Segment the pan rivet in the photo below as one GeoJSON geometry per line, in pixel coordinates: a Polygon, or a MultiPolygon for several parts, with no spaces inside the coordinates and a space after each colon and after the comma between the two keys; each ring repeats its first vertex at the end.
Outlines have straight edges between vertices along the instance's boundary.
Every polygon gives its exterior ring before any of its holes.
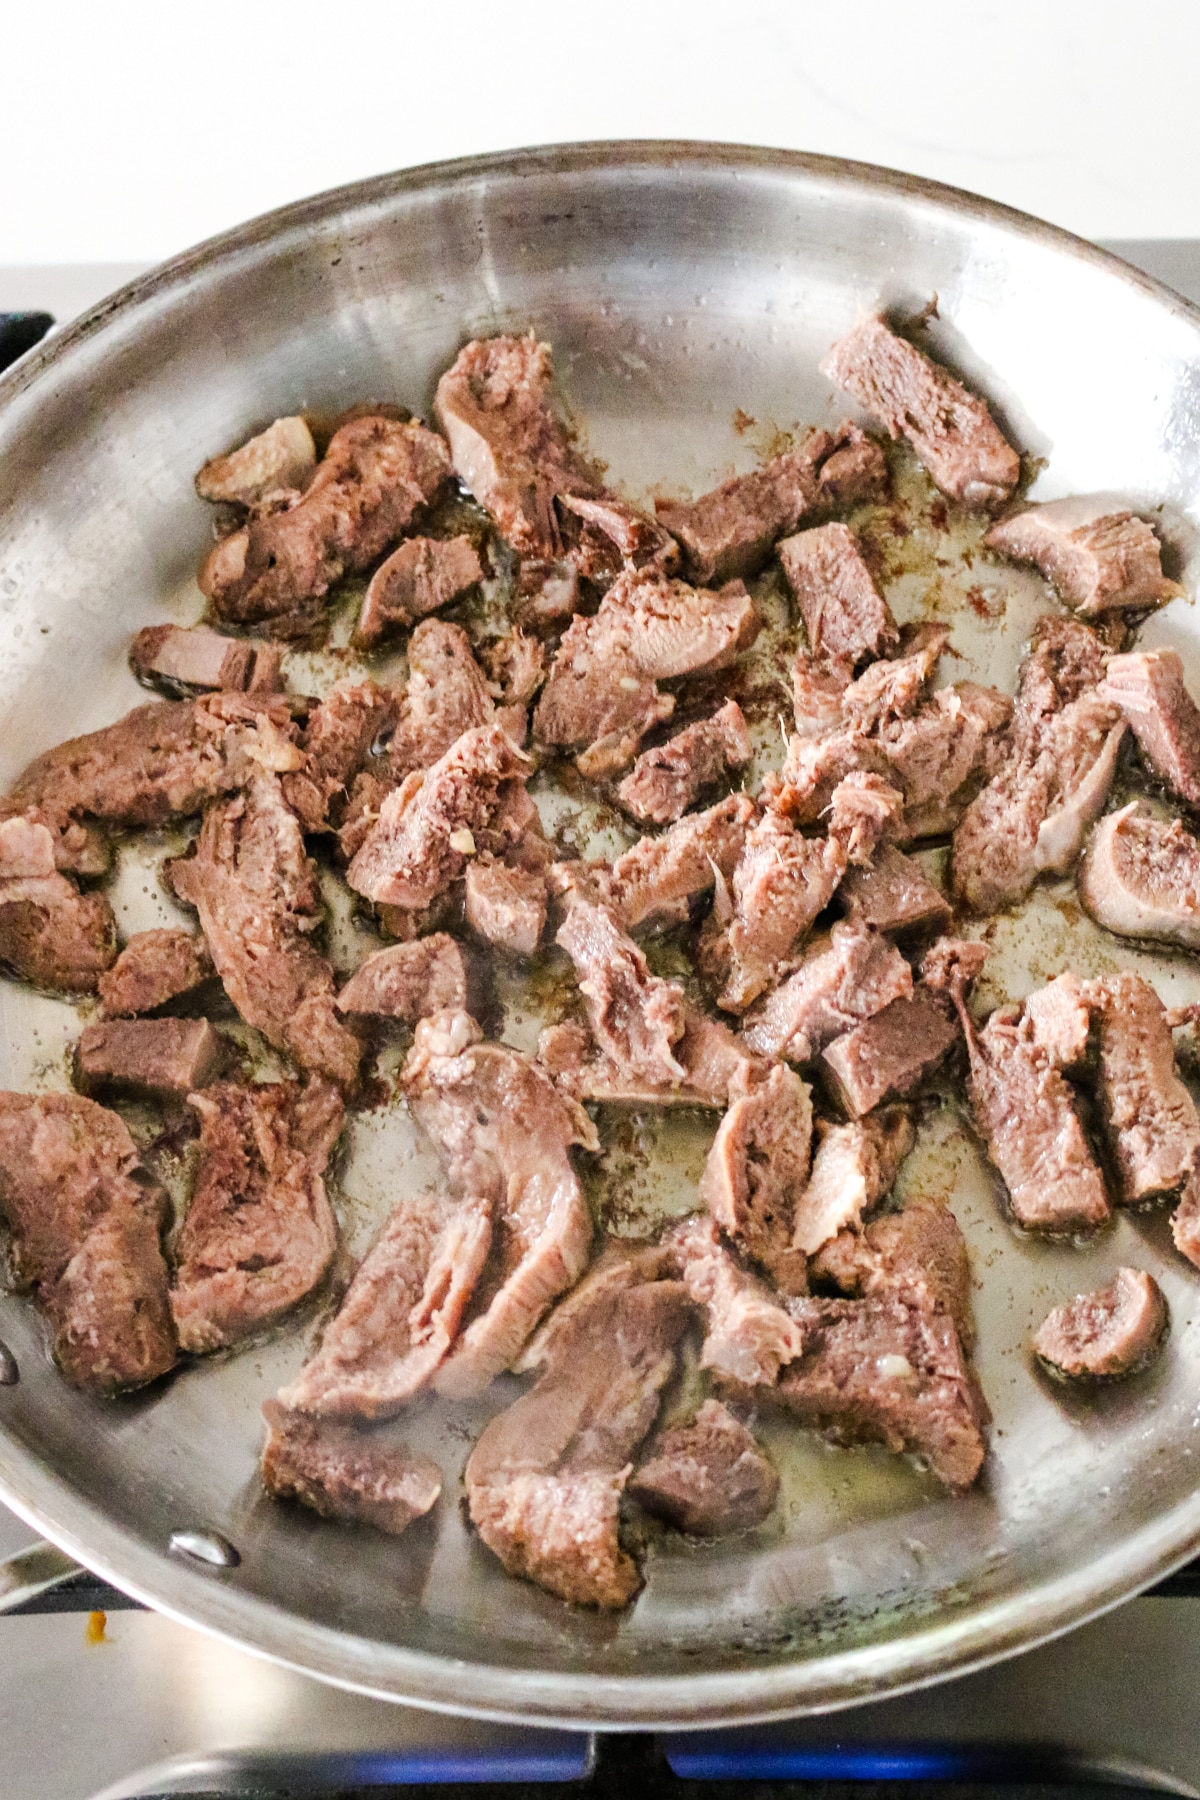
{"type": "Polygon", "coordinates": [[[0,1385],[7,1386],[15,1386],[19,1380],[19,1370],[15,1356],[4,1343],[0,1341],[0,1385]]]}
{"type": "Polygon", "coordinates": [[[240,1564],[240,1554],[229,1541],[216,1532],[198,1531],[179,1531],[172,1534],[169,1547],[172,1552],[215,1567],[231,1568],[240,1564]]]}

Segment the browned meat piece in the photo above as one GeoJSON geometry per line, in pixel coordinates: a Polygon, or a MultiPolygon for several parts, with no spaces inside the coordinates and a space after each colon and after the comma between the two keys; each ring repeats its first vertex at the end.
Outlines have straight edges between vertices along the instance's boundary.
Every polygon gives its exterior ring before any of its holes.
{"type": "Polygon", "coordinates": [[[409,529],[449,482],[451,461],[444,440],[417,423],[370,415],[354,419],[337,430],[306,491],[281,510],[263,511],[212,549],[199,574],[199,583],[217,618],[242,624],[269,624],[273,636],[285,638],[308,636],[324,614],[324,596],[343,575],[364,570],[409,529]]]}
{"type": "Polygon", "coordinates": [[[436,934],[390,946],[367,957],[337,996],[336,1006],[342,1013],[402,1019],[410,1023],[437,1012],[467,1008],[467,974],[460,946],[447,933],[436,934]]]}
{"type": "Polygon", "coordinates": [[[538,1041],[538,1060],[557,1083],[578,1100],[592,1100],[612,1104],[650,1105],[685,1104],[724,1109],[733,1095],[763,1075],[763,1066],[729,1029],[685,1002],[683,1035],[671,1045],[671,1053],[685,1074],[669,1088],[654,1084],[599,1052],[588,1029],[574,1022],[545,1028],[538,1041]]]}
{"type": "MultiPolygon", "coordinates": [[[[903,812],[900,795],[879,777],[855,771],[838,784],[830,801],[827,837],[806,837],[783,813],[769,807],[748,833],[732,879],[732,915],[725,933],[729,964],[717,1002],[725,1010],[740,1012],[781,977],[819,914],[829,905],[850,862],[867,862],[881,837],[903,812]]],[[[716,954],[711,967],[721,968],[716,954]]]]}
{"type": "Polygon", "coordinates": [[[547,883],[545,874],[539,870],[510,867],[492,860],[478,860],[467,864],[465,885],[465,910],[467,923],[480,937],[513,954],[528,958],[535,953],[545,927],[547,912],[547,883]]]}
{"type": "Polygon", "coordinates": [[[189,1100],[200,1119],[200,1149],[194,1193],[178,1239],[178,1265],[170,1300],[181,1347],[201,1354],[232,1344],[268,1325],[310,1293],[325,1275],[336,1248],[337,1228],[322,1176],[345,1119],[343,1103],[332,1085],[318,1080],[306,1084],[276,1082],[247,1086],[223,1082],[189,1100]]]}
{"type": "Polygon", "coordinates": [[[54,841],[49,828],[39,825],[32,829],[40,834],[40,858],[48,867],[44,874],[0,880],[0,961],[36,986],[62,994],[92,993],[116,957],[116,924],[108,898],[100,893],[81,893],[72,881],[54,868],[54,841]]]}
{"type": "Polygon", "coordinates": [[[821,365],[821,372],[882,421],[892,438],[906,437],[938,487],[950,498],[968,507],[996,507],[1009,499],[1020,477],[1020,460],[995,423],[985,403],[903,337],[898,337],[878,315],[863,317],[850,333],[833,346],[821,365]]]}
{"type": "Polygon", "coordinates": [[[481,661],[486,669],[494,696],[507,705],[525,707],[533,700],[545,677],[545,648],[539,639],[524,629],[515,628],[504,636],[494,640],[481,651],[481,661]]]}
{"type": "Polygon", "coordinates": [[[830,937],[814,947],[800,968],[745,1014],[741,1024],[741,1038],[754,1053],[767,1057],[783,1056],[800,1065],[811,1062],[828,1043],[863,1020],[871,1017],[897,998],[911,996],[913,986],[910,965],[888,939],[854,919],[835,924],[830,937]]]}
{"type": "Polygon", "coordinates": [[[1103,1178],[1090,1149],[1075,1107],[1073,1092],[1034,1033],[1033,1022],[1020,1018],[1015,1008],[1005,1007],[992,1014],[982,1031],[976,1031],[963,1008],[962,1020],[970,1057],[968,1092],[976,1125],[1007,1187],[1013,1218],[1026,1229],[1061,1234],[1092,1230],[1108,1220],[1110,1209],[1103,1178]]]}
{"type": "Polygon", "coordinates": [[[920,864],[890,843],[881,843],[867,865],[847,870],[839,889],[839,898],[852,921],[900,936],[944,929],[952,915],[948,901],[924,872],[920,864]]]}
{"type": "Polygon", "coordinates": [[[1091,1000],[1077,977],[1068,970],[1026,997],[1023,1014],[1029,1022],[1034,1039],[1045,1051],[1052,1066],[1064,1072],[1073,1072],[1082,1068],[1088,1057],[1092,1018],[1091,1000]]]}
{"type": "Polygon", "coordinates": [[[389,773],[395,782],[415,770],[429,769],[466,731],[490,722],[494,709],[485,678],[462,627],[430,619],[417,626],[408,643],[409,678],[389,752],[389,773]]]}
{"type": "Polygon", "coordinates": [[[1185,688],[1182,663],[1176,651],[1160,649],[1115,656],[1110,661],[1101,694],[1119,708],[1152,771],[1191,806],[1200,806],[1200,709],[1185,688]]]}
{"type": "Polygon", "coordinates": [[[843,1107],[854,1118],[860,1118],[885,1100],[905,1096],[944,1059],[960,1035],[947,997],[924,984],[918,984],[910,997],[896,999],[873,1016],[832,1042],[822,1054],[822,1067],[843,1107]]]}
{"type": "Polygon", "coordinates": [[[613,579],[623,567],[666,572],[676,569],[679,558],[678,546],[664,526],[607,489],[596,498],[564,493],[558,497],[563,534],[569,546],[567,554],[583,576],[600,583],[613,579]]]}
{"type": "Polygon", "coordinates": [[[167,1370],[175,1360],[175,1337],[166,1300],[167,1270],[160,1243],[165,1197],[140,1171],[135,1144],[119,1115],[77,1095],[0,1093],[0,1215],[9,1231],[8,1262],[17,1284],[36,1288],[56,1327],[55,1351],[73,1382],[102,1392],[141,1385],[167,1370]]]}
{"type": "Polygon", "coordinates": [[[686,918],[689,901],[711,889],[718,876],[730,880],[757,808],[747,795],[735,794],[702,812],[686,816],[659,837],[645,837],[619,857],[599,880],[601,897],[630,930],[653,916],[686,918]]]}
{"type": "Polygon", "coordinates": [[[1143,1370],[1159,1356],[1169,1327],[1167,1300],[1155,1280],[1144,1272],[1122,1266],[1106,1289],[1079,1295],[1052,1310],[1035,1333],[1031,1343],[1036,1357],[1052,1376],[1066,1380],[1104,1380],[1122,1377],[1143,1370]]]}
{"type": "Polygon", "coordinates": [[[795,529],[802,518],[882,496],[887,486],[887,467],[880,448],[848,421],[833,434],[820,430],[810,433],[798,449],[787,451],[747,475],[732,478],[692,503],[656,502],[657,515],[683,546],[691,576],[705,583],[753,574],[765,561],[778,537],[795,529]]]}
{"type": "Polygon", "coordinates": [[[523,784],[532,770],[532,763],[511,741],[498,723],[468,730],[427,771],[416,770],[384,798],[376,821],[350,865],[346,876],[351,887],[371,900],[414,910],[426,907],[464,873],[469,856],[501,853],[521,835],[504,809],[514,783],[523,784]]]}
{"type": "Polygon", "coordinates": [[[891,1190],[901,1164],[912,1148],[916,1136],[907,1107],[891,1106],[848,1124],[832,1125],[825,1121],[818,1124],[819,1139],[809,1181],[795,1208],[792,1242],[796,1250],[812,1257],[840,1233],[857,1232],[864,1216],[891,1190]]]}
{"type": "Polygon", "coordinates": [[[526,1345],[512,1366],[513,1373],[524,1374],[539,1370],[558,1357],[575,1329],[577,1320],[603,1296],[675,1274],[674,1259],[662,1244],[647,1245],[625,1238],[609,1238],[581,1281],[554,1308],[526,1345]]]}
{"type": "Polygon", "coordinates": [[[231,639],[202,626],[187,629],[171,624],[145,627],[137,633],[130,647],[130,665],[139,680],[159,682],[174,691],[205,689],[244,691],[250,686],[255,659],[255,646],[246,640],[231,639]]]}
{"type": "Polygon", "coordinates": [[[920,978],[924,984],[957,1002],[965,995],[985,967],[990,954],[989,946],[981,940],[969,940],[943,935],[924,952],[919,965],[920,978]]]}
{"type": "Polygon", "coordinates": [[[411,626],[424,617],[443,608],[483,579],[483,569],[471,539],[465,535],[446,540],[413,537],[399,546],[377,569],[367,588],[355,634],[358,645],[372,648],[399,628],[411,626]]]}
{"type": "Polygon", "coordinates": [[[311,480],[316,467],[316,450],[308,424],[302,416],[289,416],[278,420],[237,449],[207,462],[195,478],[196,489],[201,498],[216,503],[230,503],[249,507],[280,491],[302,492],[311,480]]]}
{"type": "Polygon", "coordinates": [[[844,657],[853,663],[896,647],[899,641],[898,627],[861,554],[857,538],[844,524],[832,523],[802,531],[779,544],[779,559],[798,604],[812,654],[821,657],[844,657]]]}
{"type": "Polygon", "coordinates": [[[1033,562],[1067,604],[1086,617],[1120,608],[1152,606],[1176,596],[1181,590],[1162,575],[1160,543],[1150,525],[1127,510],[1106,510],[1107,502],[1092,497],[1075,497],[1033,507],[992,527],[984,540],[988,546],[1015,560],[1033,562]]]}
{"type": "Polygon", "coordinates": [[[651,975],[643,952],[625,933],[610,910],[577,897],[571,905],[556,940],[575,964],[580,990],[586,1000],[592,1033],[602,1053],[634,1084],[641,1083],[652,1089],[673,1087],[685,1080],[685,1072],[671,1048],[684,1035],[686,1002],[680,986],[651,975]]]}
{"type": "Polygon", "coordinates": [[[1172,1031],[1167,1014],[1155,990],[1135,973],[1123,972],[1087,984],[1085,994],[1099,1015],[1099,1094],[1113,1163],[1119,1179],[1119,1200],[1125,1204],[1139,1206],[1167,1195],[1178,1195],[1193,1179],[1200,1178],[1200,1116],[1190,1092],[1177,1074],[1172,1031]]]}
{"type": "Polygon", "coordinates": [[[831,1281],[846,1295],[896,1299],[929,1312],[944,1312],[953,1320],[961,1346],[968,1352],[976,1341],[971,1299],[971,1274],[966,1244],[954,1215],[945,1204],[919,1201],[871,1222],[862,1233],[845,1229],[823,1247],[812,1268],[813,1278],[831,1281]]]}
{"type": "Polygon", "coordinates": [[[35,803],[23,805],[8,797],[0,797],[0,880],[12,879],[30,872],[31,867],[44,867],[45,859],[35,827],[44,826],[51,833],[54,867],[58,872],[87,877],[109,874],[113,860],[112,844],[103,826],[94,821],[57,813],[46,805],[35,803]]]}
{"type": "Polygon", "coordinates": [[[442,1488],[441,1470],[430,1459],[412,1454],[404,1445],[388,1441],[385,1433],[357,1429],[292,1413],[277,1401],[268,1401],[263,1410],[269,1428],[262,1458],[263,1483],[269,1493],[280,1498],[293,1498],[325,1517],[369,1524],[389,1534],[399,1534],[415,1519],[431,1511],[442,1488]]]}
{"type": "Polygon", "coordinates": [[[471,1320],[435,1379],[439,1390],[456,1398],[476,1393],[514,1360],[550,1303],[578,1280],[586,1268],[592,1233],[590,1215],[568,1155],[570,1144],[598,1149],[594,1128],[580,1106],[560,1092],[533,1060],[501,1045],[480,1043],[478,1026],[464,1013],[445,1013],[420,1022],[402,1080],[410,1107],[442,1157],[451,1190],[469,1199],[485,1199],[493,1208],[493,1250],[473,1301],[471,1320]]]}
{"type": "Polygon", "coordinates": [[[690,1536],[714,1537],[747,1530],[763,1522],[775,1505],[779,1490],[779,1476],[746,1427],[722,1403],[709,1398],[690,1421],[662,1430],[650,1446],[649,1456],[632,1474],[628,1491],[639,1503],[690,1536]]]}
{"type": "Polygon", "coordinates": [[[793,1416],[844,1444],[878,1440],[894,1452],[911,1452],[923,1458],[937,1478],[954,1491],[966,1491],[977,1479],[986,1454],[986,1410],[965,1362],[952,1317],[895,1299],[878,1297],[856,1300],[808,1298],[792,1302],[792,1310],[803,1336],[803,1352],[782,1374],[773,1396],[793,1416]]]}
{"type": "Polygon", "coordinates": [[[523,560],[517,574],[517,591],[523,603],[517,616],[520,624],[537,633],[547,633],[555,630],[579,610],[579,569],[572,563],[531,558],[523,560]]]}
{"type": "Polygon", "coordinates": [[[328,1417],[377,1419],[394,1415],[433,1378],[455,1340],[492,1245],[491,1204],[485,1197],[454,1201],[442,1194],[427,1193],[402,1198],[359,1268],[337,1314],[326,1329],[319,1350],[278,1397],[286,1409],[328,1417]]]}
{"type": "Polygon", "coordinates": [[[665,824],[678,820],[706,788],[722,778],[728,770],[741,768],[752,758],[753,747],[742,711],[735,701],[729,701],[710,718],[691,725],[664,744],[643,752],[618,788],[618,798],[625,809],[641,822],[665,824]]]}
{"type": "Polygon", "coordinates": [[[132,936],[109,970],[98,980],[98,991],[106,1014],[111,1017],[132,1016],[149,1013],[191,992],[213,978],[215,971],[203,937],[182,929],[166,928],[143,931],[132,936]]]}
{"type": "Polygon", "coordinates": [[[357,1079],[362,1046],[336,1016],[332,967],[313,947],[310,935],[318,922],[320,901],[313,862],[305,854],[300,825],[283,798],[278,778],[263,773],[252,778],[243,793],[208,810],[197,841],[196,855],[173,863],[170,880],[178,897],[196,908],[212,958],[231,1001],[248,1024],[263,1032],[270,1043],[294,1056],[303,1068],[350,1089],[357,1079]]]}
{"type": "Polygon", "coordinates": [[[727,1235],[768,1272],[782,1293],[800,1294],[807,1290],[806,1257],[792,1247],[796,1212],[807,1185],[811,1163],[812,1113],[810,1089],[793,1071],[777,1063],[762,1082],[734,1100],[726,1112],[709,1153],[698,1196],[727,1235]]]}
{"type": "Polygon", "coordinates": [[[283,776],[283,794],[307,831],[315,832],[328,828],[331,817],[338,817],[355,776],[363,769],[377,740],[392,727],[396,719],[396,696],[369,679],[336,688],[310,712],[303,739],[304,764],[301,770],[283,776]]]}
{"type": "Polygon", "coordinates": [[[619,1544],[619,1502],[630,1472],[630,1458],[654,1424],[661,1391],[675,1367],[675,1346],[686,1325],[691,1307],[679,1282],[659,1281],[600,1296],[595,1304],[580,1314],[536,1386],[488,1424],[468,1460],[464,1476],[471,1519],[483,1540],[511,1573],[526,1577],[567,1602],[617,1609],[631,1600],[641,1584],[637,1565],[619,1544]]]}
{"type": "Polygon", "coordinates": [[[282,772],[299,768],[303,761],[285,706],[265,707],[240,695],[214,694],[193,702],[156,702],[137,708],[113,725],[56,746],[29,765],[12,790],[10,801],[18,808],[41,807],[52,821],[83,815],[131,827],[159,827],[174,819],[198,814],[209,800],[237,789],[262,769],[282,772]]]}
{"type": "Polygon", "coordinates": [[[1079,866],[1076,886],[1083,905],[1097,923],[1120,936],[1176,943],[1191,949],[1200,949],[1200,844],[1179,819],[1163,822],[1135,801],[1103,818],[1091,834],[1079,866]]]}
{"type": "Polygon", "coordinates": [[[658,693],[657,680],[728,667],[753,641],[760,622],[752,599],[740,581],[715,592],[694,589],[679,581],[627,572],[612,585],[595,616],[577,616],[563,637],[535,712],[535,732],[541,743],[570,750],[586,746],[576,758],[582,773],[593,778],[615,773],[634,757],[642,735],[672,715],[674,697],[658,693]]]}
{"type": "Polygon", "coordinates": [[[111,1089],[151,1098],[185,1094],[207,1086],[216,1078],[226,1060],[227,1045],[205,1019],[160,1018],[107,1021],[86,1026],[76,1048],[76,1077],[78,1085],[88,1094],[111,1089]]]}
{"type": "Polygon", "coordinates": [[[723,1239],[712,1216],[691,1218],[672,1230],[663,1242],[677,1260],[681,1277],[693,1302],[706,1309],[707,1324],[700,1365],[745,1385],[772,1386],[781,1368],[800,1354],[803,1343],[801,1331],[765,1282],[744,1268],[723,1239]]]}
{"type": "Polygon", "coordinates": [[[1102,645],[1089,628],[1073,620],[1048,618],[1040,622],[1019,678],[1011,744],[999,770],[966,811],[954,834],[951,883],[957,896],[977,913],[991,912],[1022,898],[1042,873],[1066,873],[1077,858],[1087,829],[1099,814],[1109,793],[1125,728],[1116,707],[1101,691],[1106,657],[1102,645]]]}

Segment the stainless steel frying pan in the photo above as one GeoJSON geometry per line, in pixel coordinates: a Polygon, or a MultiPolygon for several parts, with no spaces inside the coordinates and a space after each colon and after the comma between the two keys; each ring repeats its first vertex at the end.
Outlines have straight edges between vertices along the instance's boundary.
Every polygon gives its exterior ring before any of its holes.
{"type": "MultiPolygon", "coordinates": [[[[529,327],[553,341],[562,380],[591,448],[635,497],[658,481],[696,492],[798,423],[831,421],[843,409],[815,372],[819,356],[865,304],[915,311],[938,294],[930,341],[992,399],[1022,447],[1048,460],[1039,493],[1104,489],[1163,506],[1177,570],[1188,580],[1200,515],[1200,312],[1121,263],[1049,227],[963,194],[869,168],[775,152],[683,144],[602,144],[492,157],[387,177],[291,207],[208,244],[135,283],[28,358],[0,387],[0,781],[61,737],[109,721],[139,698],[123,660],[131,631],[152,618],[198,616],[192,576],[210,527],[191,480],[201,462],[276,415],[376,396],[427,409],[436,376],[469,335],[529,327]]],[[[422,1411],[410,1435],[443,1459],[448,1489],[435,1515],[394,1542],[266,1502],[255,1481],[260,1402],[300,1363],[317,1317],[244,1354],[186,1370],[151,1394],[103,1406],[70,1391],[49,1365],[42,1326],[27,1300],[0,1295],[0,1336],[20,1365],[17,1385],[0,1386],[0,1495],[61,1547],[155,1607],[313,1674],[384,1697],[535,1722],[716,1724],[828,1708],[951,1674],[1036,1643],[1133,1593],[1200,1545],[1200,1276],[1172,1254],[1161,1220],[1125,1217],[1091,1248],[1033,1244],[1011,1233],[971,1138],[950,1109],[932,1117],[902,1179],[907,1189],[948,1195],[973,1245],[982,1378],[997,1419],[983,1488],[954,1501],[902,1461],[776,1432],[785,1485],[780,1517],[757,1537],[699,1551],[666,1540],[651,1552],[646,1592],[619,1620],[574,1612],[506,1575],[462,1525],[455,1483],[484,1408],[422,1411]],[[1088,1405],[1054,1395],[1033,1375],[1023,1346],[1048,1305],[1131,1260],[1155,1271],[1169,1295],[1175,1328],[1156,1373],[1088,1405]],[[178,1531],[218,1531],[241,1553],[236,1567],[211,1566],[168,1552],[178,1531]]],[[[1034,578],[929,554],[891,571],[896,610],[951,617],[966,672],[1010,687],[1023,637],[1046,595],[1034,578]]],[[[1125,950],[1081,921],[1064,884],[996,928],[992,989],[1017,996],[1060,966],[1146,968],[1168,999],[1200,998],[1195,964],[1125,950]]],[[[353,1253],[404,1186],[435,1172],[398,1108],[356,1122],[340,1187],[345,1236],[353,1253]]],[[[76,1009],[0,983],[0,1083],[63,1085],[76,1009]]],[[[657,1134],[645,1126],[663,1206],[687,1207],[702,1146],[695,1127],[657,1134]]],[[[117,910],[128,928],[167,916],[144,850],[123,859],[117,910]]],[[[1175,602],[1143,636],[1176,645],[1200,679],[1200,631],[1190,602],[1175,602]]],[[[513,1041],[533,1024],[510,1008],[513,1041]]]]}

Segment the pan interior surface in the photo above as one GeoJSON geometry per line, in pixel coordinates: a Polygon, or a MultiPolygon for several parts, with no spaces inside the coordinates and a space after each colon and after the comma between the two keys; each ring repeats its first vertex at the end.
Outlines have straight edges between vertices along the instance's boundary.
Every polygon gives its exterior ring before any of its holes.
{"type": "MultiPolygon", "coordinates": [[[[1019,448],[1044,462],[1034,497],[1105,490],[1160,513],[1175,573],[1192,592],[1200,579],[1200,316],[1111,259],[999,208],[881,173],[812,159],[705,147],[621,145],[507,156],[385,179],[289,209],[182,259],[31,357],[0,386],[0,779],[61,738],[109,722],[143,698],[125,664],[130,634],[150,621],[199,617],[193,574],[211,533],[191,480],[204,461],[283,413],[333,413],[364,397],[429,411],[435,380],[469,336],[530,329],[553,344],[559,377],[584,441],[630,498],[697,493],[847,408],[817,372],[819,358],[865,307],[912,315],[938,297],[925,342],[987,396],[1019,448]]],[[[447,1483],[437,1510],[398,1539],[332,1525],[264,1498],[257,1480],[261,1404],[298,1366],[320,1327],[320,1310],[238,1355],[186,1368],[142,1396],[103,1405],[70,1390],[50,1366],[43,1327],[26,1299],[0,1294],[0,1334],[22,1369],[18,1386],[0,1389],[0,1492],[72,1553],[155,1605],[324,1678],[414,1702],[542,1722],[718,1724],[833,1706],[961,1669],[1039,1640],[1131,1592],[1185,1556],[1200,1536],[1200,1276],[1173,1253],[1164,1216],[1126,1214],[1090,1246],[1023,1240],[1006,1223],[995,1184],[958,1110],[929,1107],[900,1192],[948,1198],[972,1248],[981,1379],[996,1420],[982,1487],[956,1500],[906,1461],[767,1426],[784,1481],[778,1514],[756,1534],[701,1549],[666,1537],[651,1544],[645,1593],[617,1619],[569,1609],[506,1574],[463,1524],[459,1477],[472,1441],[498,1402],[418,1408],[405,1440],[441,1460],[447,1483]],[[1173,1312],[1168,1351],[1152,1372],[1093,1400],[1070,1400],[1038,1380],[1027,1355],[1029,1332],[1055,1302],[1105,1281],[1125,1261],[1156,1275],[1173,1312]],[[172,1532],[215,1529],[239,1548],[237,1568],[201,1571],[167,1555],[172,1532]]],[[[1011,687],[1030,624],[1054,603],[1036,576],[999,566],[978,549],[979,525],[946,519],[904,457],[896,458],[902,529],[883,542],[886,591],[900,620],[941,616],[953,626],[950,675],[1011,687]]],[[[1146,972],[1169,1004],[1200,1000],[1200,967],[1107,939],[1080,914],[1070,882],[1046,887],[995,925],[983,999],[1017,998],[1061,968],[1146,972]]],[[[336,1193],[348,1255],[358,1254],[404,1188],[438,1178],[432,1156],[397,1105],[356,1116],[336,1193]]],[[[603,1121],[608,1173],[629,1167],[621,1226],[690,1207],[712,1119],[603,1121]]],[[[0,982],[0,1086],[64,1087],[78,1009],[0,982]]],[[[167,840],[123,853],[116,912],[124,930],[174,918],[152,875],[167,840]]],[[[1143,645],[1171,644],[1200,689],[1200,644],[1192,603],[1178,600],[1142,630],[1143,645]]],[[[511,994],[506,1038],[530,1049],[537,1022],[511,994]]],[[[299,688],[351,665],[295,665],[299,688]]],[[[336,952],[348,967],[363,948],[343,921],[336,952]]],[[[582,820],[597,851],[606,825],[582,820]]]]}

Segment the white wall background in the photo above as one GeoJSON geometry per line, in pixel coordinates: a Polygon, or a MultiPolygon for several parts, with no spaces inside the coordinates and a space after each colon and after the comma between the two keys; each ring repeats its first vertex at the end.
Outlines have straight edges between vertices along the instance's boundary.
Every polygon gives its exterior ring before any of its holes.
{"type": "Polygon", "coordinates": [[[329,186],[406,165],[502,147],[604,136],[701,137],[805,148],[885,163],[975,189],[1095,237],[1200,235],[1200,8],[1187,0],[928,0],[909,8],[890,0],[570,0],[320,0],[189,0],[0,0],[0,265],[158,260],[248,216],[329,186]]]}

